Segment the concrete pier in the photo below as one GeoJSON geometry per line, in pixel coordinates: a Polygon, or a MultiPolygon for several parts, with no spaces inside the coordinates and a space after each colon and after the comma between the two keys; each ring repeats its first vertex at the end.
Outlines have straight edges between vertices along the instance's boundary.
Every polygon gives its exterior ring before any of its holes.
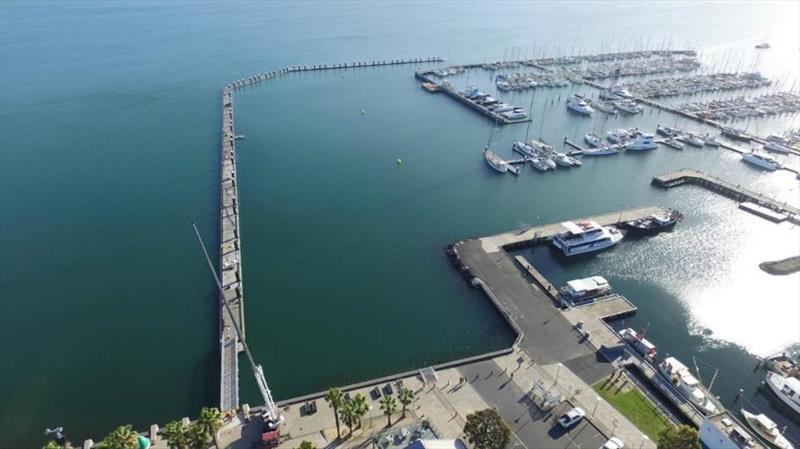
{"type": "Polygon", "coordinates": [[[795,207],[768,197],[740,186],[702,172],[690,169],[684,169],[653,177],[652,184],[668,189],[685,184],[691,184],[700,186],[740,202],[748,202],[781,214],[787,215],[787,219],[796,224],[800,224],[800,208],[795,207]]]}
{"type": "Polygon", "coordinates": [[[241,246],[239,220],[238,187],[236,163],[232,86],[225,86],[222,96],[221,164],[220,238],[220,275],[224,292],[220,300],[220,408],[223,412],[239,406],[238,364],[238,353],[241,349],[232,321],[224,305],[225,300],[230,306],[244,336],[243,286],[241,264],[241,246]]]}

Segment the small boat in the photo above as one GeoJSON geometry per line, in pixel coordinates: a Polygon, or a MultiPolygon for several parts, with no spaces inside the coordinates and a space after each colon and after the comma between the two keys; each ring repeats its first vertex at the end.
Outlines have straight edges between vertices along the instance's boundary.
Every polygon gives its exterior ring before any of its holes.
{"type": "Polygon", "coordinates": [[[509,164],[502,159],[496,154],[487,148],[484,151],[484,156],[487,164],[495,170],[501,173],[506,173],[509,169],[509,164]]]}
{"type": "Polygon", "coordinates": [[[614,85],[609,88],[609,93],[618,97],[623,98],[628,98],[632,97],[632,94],[625,88],[619,85],[614,85]]]}
{"type": "Polygon", "coordinates": [[[569,221],[561,224],[567,230],[553,237],[552,243],[557,249],[561,250],[564,255],[569,256],[602,250],[615,245],[621,241],[623,237],[622,233],[616,228],[612,226],[601,226],[593,221],[573,222],[569,221]]]}
{"type": "Polygon", "coordinates": [[[657,353],[656,350],[656,346],[646,339],[644,338],[644,334],[638,332],[631,328],[621,329],[619,333],[623,340],[629,344],[643,357],[650,362],[654,361],[657,353]]]}
{"type": "Polygon", "coordinates": [[[794,449],[794,446],[783,436],[775,423],[763,413],[757,415],[749,412],[742,408],[740,412],[749,426],[760,436],[772,446],[779,449],[794,449]]]}
{"type": "Polygon", "coordinates": [[[496,113],[501,113],[505,112],[512,111],[514,110],[514,106],[511,105],[506,103],[497,103],[499,104],[489,107],[488,109],[496,113]]]}
{"type": "Polygon", "coordinates": [[[551,169],[548,165],[544,163],[538,158],[534,157],[535,158],[530,158],[529,161],[534,167],[535,168],[540,171],[547,171],[551,169]]]}
{"type": "Polygon", "coordinates": [[[568,109],[580,114],[585,115],[591,115],[594,111],[585,98],[581,96],[576,94],[566,100],[566,105],[568,109]]]}
{"type": "Polygon", "coordinates": [[[601,276],[592,276],[587,278],[568,281],[566,286],[560,289],[561,298],[569,302],[571,305],[584,304],[592,301],[599,297],[612,293],[612,288],[606,279],[601,276]]]}
{"type": "Polygon", "coordinates": [[[738,140],[749,142],[752,140],[752,136],[744,132],[744,131],[729,127],[723,127],[722,130],[722,134],[723,136],[738,140]]]}
{"type": "Polygon", "coordinates": [[[234,140],[243,140],[247,137],[244,135],[235,135],[234,138],[234,140]]]}
{"type": "Polygon", "coordinates": [[[707,145],[713,147],[717,147],[721,144],[720,143],[715,136],[711,136],[707,134],[704,138],[703,140],[706,146],[707,145]]]}
{"type": "Polygon", "coordinates": [[[656,129],[656,133],[666,137],[675,137],[681,134],[680,130],[676,128],[667,127],[663,127],[659,124],[656,129]]]}
{"type": "Polygon", "coordinates": [[[652,150],[657,148],[657,144],[655,143],[653,135],[639,132],[634,139],[624,145],[625,149],[628,150],[638,151],[645,150],[652,150]]]}
{"type": "Polygon", "coordinates": [[[755,48],[758,49],[767,49],[771,48],[770,44],[768,43],[762,43],[755,45],[755,48]]]}
{"type": "Polygon", "coordinates": [[[570,159],[566,154],[562,153],[556,153],[553,153],[553,158],[556,164],[566,167],[571,167],[574,165],[573,164],[570,159]]]}
{"type": "Polygon", "coordinates": [[[534,140],[529,141],[529,144],[535,151],[540,152],[553,152],[554,148],[548,144],[547,144],[540,140],[532,139],[534,140]]]}
{"type": "Polygon", "coordinates": [[[606,137],[610,142],[615,143],[619,143],[631,137],[628,131],[620,128],[621,129],[615,129],[607,132],[606,137]]]}
{"type": "Polygon", "coordinates": [[[685,145],[681,143],[674,138],[671,137],[665,140],[664,139],[664,144],[672,148],[679,150],[683,150],[685,146],[685,145]]]}
{"type": "Polygon", "coordinates": [[[780,144],[773,141],[768,141],[763,147],[764,150],[771,151],[777,153],[784,154],[788,154],[792,151],[790,149],[780,144]]]}
{"type": "Polygon", "coordinates": [[[656,233],[673,228],[678,221],[683,218],[682,214],[675,210],[669,210],[665,213],[659,214],[652,214],[644,218],[625,222],[624,225],[629,231],[632,234],[647,235],[656,233]]]}
{"type": "Polygon", "coordinates": [[[507,82],[505,81],[499,80],[496,82],[496,86],[499,90],[504,91],[508,91],[512,89],[511,85],[507,82]]]}
{"type": "Polygon", "coordinates": [[[643,108],[632,100],[630,99],[625,99],[615,103],[616,107],[620,110],[626,113],[631,114],[635,114],[643,112],[643,108]]]}
{"type": "Polygon", "coordinates": [[[537,154],[532,147],[522,142],[516,141],[512,143],[512,149],[526,156],[531,157],[536,157],[537,154]]]}
{"type": "Polygon", "coordinates": [[[774,171],[781,168],[782,164],[770,155],[766,153],[759,152],[753,151],[754,152],[747,153],[742,156],[743,161],[760,168],[770,171],[774,171]]]}
{"type": "Polygon", "coordinates": [[[586,134],[584,140],[585,138],[586,143],[592,147],[597,147],[601,145],[602,141],[596,134],[592,133],[588,133],[589,134],[586,134]]]}
{"type": "Polygon", "coordinates": [[[550,169],[555,169],[557,168],[557,164],[553,158],[549,155],[541,154],[538,157],[539,161],[550,169]]]}
{"type": "Polygon", "coordinates": [[[604,147],[584,149],[582,154],[585,156],[599,156],[610,155],[619,153],[619,148],[615,146],[609,145],[604,147]]]}
{"type": "Polygon", "coordinates": [[[617,114],[618,112],[615,105],[613,103],[600,100],[593,102],[593,106],[597,109],[605,113],[610,114],[617,114]]]}
{"type": "Polygon", "coordinates": [[[528,117],[527,111],[523,109],[515,109],[511,111],[501,113],[506,119],[511,120],[519,120],[524,119],[528,117]]]}
{"type": "Polygon", "coordinates": [[[582,162],[577,158],[570,155],[566,155],[567,159],[570,161],[573,166],[577,166],[578,167],[582,166],[582,162]]]}
{"type": "Polygon", "coordinates": [[[704,147],[704,140],[697,136],[691,133],[689,133],[680,137],[681,140],[690,145],[696,147],[704,147]]]}
{"type": "Polygon", "coordinates": [[[800,416],[800,379],[793,377],[785,377],[773,372],[768,372],[766,376],[766,383],[769,387],[776,395],[782,401],[796,413],[800,416]]]}

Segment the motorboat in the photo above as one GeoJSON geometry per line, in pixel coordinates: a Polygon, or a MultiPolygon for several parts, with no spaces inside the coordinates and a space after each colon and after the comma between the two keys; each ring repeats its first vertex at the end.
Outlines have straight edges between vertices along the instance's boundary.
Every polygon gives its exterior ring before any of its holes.
{"type": "Polygon", "coordinates": [[[633,234],[647,235],[656,233],[673,228],[679,220],[683,218],[682,214],[675,210],[669,210],[664,213],[656,213],[640,219],[625,222],[624,226],[633,234]]]}
{"type": "Polygon", "coordinates": [[[550,154],[546,154],[542,153],[538,156],[539,161],[550,169],[552,170],[557,168],[557,164],[553,158],[550,154]]]}
{"type": "Polygon", "coordinates": [[[534,158],[529,159],[530,162],[534,167],[535,168],[540,171],[546,171],[551,170],[550,166],[546,164],[540,159],[538,157],[534,157],[534,158]]]}
{"type": "Polygon", "coordinates": [[[658,369],[664,377],[668,379],[678,391],[703,412],[708,415],[714,414],[718,411],[718,407],[711,401],[697,378],[693,376],[687,367],[674,357],[667,357],[658,365],[658,369]]]}
{"type": "Polygon", "coordinates": [[[570,159],[566,154],[562,153],[556,153],[558,152],[554,153],[553,154],[553,159],[556,164],[561,166],[568,167],[572,167],[573,165],[572,161],[570,159]]]}
{"type": "Polygon", "coordinates": [[[599,156],[610,155],[619,153],[619,148],[615,146],[611,145],[607,146],[595,148],[584,149],[582,154],[585,156],[599,156]]]}
{"type": "Polygon", "coordinates": [[[502,159],[496,154],[487,148],[484,151],[484,156],[487,164],[495,170],[501,173],[507,173],[510,165],[502,159]]]}
{"type": "Polygon", "coordinates": [[[705,145],[713,147],[717,147],[721,144],[720,143],[715,136],[711,136],[707,134],[703,139],[705,145]]]}
{"type": "Polygon", "coordinates": [[[503,112],[502,114],[506,119],[511,120],[519,120],[524,119],[528,117],[528,112],[524,109],[514,109],[513,111],[503,112]]]}
{"type": "Polygon", "coordinates": [[[620,110],[629,114],[635,114],[643,112],[643,108],[632,100],[630,99],[625,99],[615,103],[616,107],[620,110]]]}
{"type": "Polygon", "coordinates": [[[593,102],[593,107],[605,113],[610,114],[617,114],[618,112],[616,107],[613,102],[608,102],[600,100],[596,100],[598,101],[593,102]]]}
{"type": "Polygon", "coordinates": [[[601,226],[594,221],[590,221],[574,222],[570,221],[561,223],[566,231],[558,234],[553,238],[552,243],[557,249],[561,250],[564,255],[569,256],[597,251],[608,248],[615,245],[621,241],[623,237],[622,233],[616,228],[612,226],[601,226]]]}
{"type": "Polygon", "coordinates": [[[793,377],[785,377],[773,372],[768,372],[766,376],[766,383],[769,387],[778,397],[782,401],[800,416],[800,379],[793,377]]]}
{"type": "Polygon", "coordinates": [[[771,48],[770,44],[768,43],[762,43],[755,45],[755,48],[758,49],[767,49],[771,48]]]}
{"type": "Polygon", "coordinates": [[[606,137],[610,142],[615,143],[620,143],[630,137],[630,135],[627,130],[619,128],[621,129],[615,129],[607,132],[606,137]]]}
{"type": "Polygon", "coordinates": [[[792,151],[785,146],[773,141],[768,141],[763,147],[764,150],[771,151],[777,153],[784,154],[788,154],[792,151]]]}
{"type": "Polygon", "coordinates": [[[742,156],[742,160],[757,167],[770,171],[774,171],[781,168],[782,164],[769,154],[761,152],[753,151],[754,152],[747,153],[742,156]]]}
{"type": "Polygon", "coordinates": [[[612,293],[612,288],[606,279],[601,276],[592,276],[587,278],[568,281],[566,286],[560,288],[561,298],[567,301],[572,305],[583,304],[592,301],[597,298],[612,293]]]}
{"type": "Polygon", "coordinates": [[[740,411],[746,422],[756,433],[772,446],[779,449],[794,449],[794,447],[781,433],[776,423],[764,414],[757,414],[751,413],[742,408],[740,411]]]}
{"type": "Polygon", "coordinates": [[[511,85],[507,82],[502,80],[498,80],[496,83],[496,86],[499,90],[504,91],[508,91],[512,89],[511,85]]]}
{"type": "Polygon", "coordinates": [[[514,106],[507,103],[498,103],[498,104],[488,108],[489,109],[493,112],[496,113],[501,113],[505,112],[512,111],[514,110],[514,106]]]}
{"type": "Polygon", "coordinates": [[[752,140],[752,136],[751,136],[743,131],[730,127],[723,127],[722,130],[722,134],[723,136],[738,140],[749,142],[752,140]]]}
{"type": "Polygon", "coordinates": [[[623,98],[628,98],[632,97],[632,94],[625,88],[619,85],[614,85],[609,88],[609,93],[618,97],[623,98]]]}
{"type": "Polygon", "coordinates": [[[537,154],[532,147],[522,142],[516,141],[512,143],[512,149],[526,156],[531,157],[536,157],[537,154]]]}
{"type": "Polygon", "coordinates": [[[535,151],[548,153],[554,151],[554,148],[548,144],[547,144],[540,140],[532,139],[534,140],[529,141],[529,144],[535,151]]]}
{"type": "Polygon", "coordinates": [[[643,333],[638,332],[631,328],[626,328],[619,331],[619,335],[623,338],[623,340],[633,347],[640,355],[649,361],[655,360],[656,354],[656,346],[645,338],[643,333]]]}
{"type": "Polygon", "coordinates": [[[691,133],[689,133],[680,137],[681,140],[690,145],[696,147],[704,147],[704,140],[697,136],[691,133]]]}
{"type": "Polygon", "coordinates": [[[570,155],[566,155],[566,156],[573,166],[577,166],[578,167],[582,166],[582,164],[581,160],[575,157],[570,155]]]}
{"type": "Polygon", "coordinates": [[[576,96],[571,97],[566,100],[566,105],[568,109],[583,115],[591,115],[594,111],[587,100],[583,97],[579,95],[574,95],[576,96]]]}
{"type": "Polygon", "coordinates": [[[776,354],[766,358],[764,361],[764,365],[766,369],[784,376],[796,377],[800,378],[800,361],[791,354],[784,352],[785,353],[776,354]]]}
{"type": "Polygon", "coordinates": [[[682,131],[676,128],[668,127],[663,127],[659,124],[656,129],[656,133],[666,137],[676,137],[680,135],[682,131]]]}
{"type": "Polygon", "coordinates": [[[657,145],[654,140],[654,136],[651,134],[643,133],[639,132],[633,139],[623,146],[628,150],[638,151],[643,150],[652,150],[657,148],[657,145]]]}
{"type": "Polygon", "coordinates": [[[496,99],[490,96],[485,97],[481,99],[475,101],[482,106],[487,107],[491,106],[500,102],[496,99]]]}
{"type": "Polygon", "coordinates": [[[666,145],[672,148],[679,150],[683,150],[685,146],[685,145],[678,141],[677,139],[671,137],[662,142],[666,145]]]}
{"type": "Polygon", "coordinates": [[[602,141],[596,134],[592,133],[588,133],[589,134],[586,134],[584,140],[585,138],[586,143],[592,147],[597,147],[601,145],[602,141]]]}

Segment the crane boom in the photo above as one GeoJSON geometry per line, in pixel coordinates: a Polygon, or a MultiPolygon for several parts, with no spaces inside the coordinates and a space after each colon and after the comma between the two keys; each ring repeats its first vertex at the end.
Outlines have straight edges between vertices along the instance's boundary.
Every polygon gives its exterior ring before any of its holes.
{"type": "Polygon", "coordinates": [[[193,228],[214,279],[220,295],[220,300],[224,305],[230,318],[238,339],[241,342],[248,359],[259,390],[264,401],[265,407],[265,422],[276,427],[282,419],[269,389],[264,375],[262,366],[256,364],[232,311],[229,302],[225,299],[224,290],[220,280],[207,251],[204,243],[195,224],[191,223],[193,228]]]}

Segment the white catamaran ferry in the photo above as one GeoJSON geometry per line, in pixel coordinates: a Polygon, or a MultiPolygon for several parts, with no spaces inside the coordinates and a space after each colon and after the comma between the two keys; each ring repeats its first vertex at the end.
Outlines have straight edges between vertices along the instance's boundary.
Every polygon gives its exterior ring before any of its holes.
{"type": "Polygon", "coordinates": [[[610,226],[603,227],[592,221],[586,221],[577,223],[569,221],[561,224],[568,230],[553,237],[553,245],[567,256],[592,252],[601,250],[616,245],[623,237],[622,233],[614,227],[610,226]]]}

